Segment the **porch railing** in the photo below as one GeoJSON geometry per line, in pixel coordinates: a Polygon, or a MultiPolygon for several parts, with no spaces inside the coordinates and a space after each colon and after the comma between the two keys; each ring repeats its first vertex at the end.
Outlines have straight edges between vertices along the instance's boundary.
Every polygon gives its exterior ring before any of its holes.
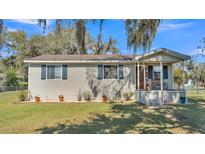
{"type": "MultiPolygon", "coordinates": [[[[160,90],[161,89],[161,85],[160,80],[150,80],[150,78],[147,82],[146,87],[147,90],[160,90]]],[[[164,90],[168,90],[168,83],[164,81],[163,82],[163,88],[164,90]]]]}

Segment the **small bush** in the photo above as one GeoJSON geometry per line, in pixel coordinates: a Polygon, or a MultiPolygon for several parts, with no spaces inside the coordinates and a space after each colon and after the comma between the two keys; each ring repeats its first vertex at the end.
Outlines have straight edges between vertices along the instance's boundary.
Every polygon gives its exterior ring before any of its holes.
{"type": "Polygon", "coordinates": [[[27,96],[27,94],[26,93],[22,91],[21,93],[20,91],[19,97],[19,101],[22,102],[26,100],[27,96]]]}
{"type": "Polygon", "coordinates": [[[9,68],[8,68],[5,74],[5,80],[4,85],[7,86],[18,86],[19,85],[18,80],[17,74],[15,69],[11,67],[9,68]]]}
{"type": "Polygon", "coordinates": [[[77,97],[78,101],[82,101],[82,94],[80,90],[77,97]]]}
{"type": "Polygon", "coordinates": [[[110,100],[109,103],[112,104],[116,103],[116,101],[114,100],[110,100]]]}
{"type": "Polygon", "coordinates": [[[91,101],[92,95],[90,91],[85,91],[83,94],[84,100],[89,101],[91,101]]]}
{"type": "Polygon", "coordinates": [[[126,92],[128,93],[124,93],[123,96],[126,101],[130,101],[132,97],[134,94],[133,92],[126,92]]]}

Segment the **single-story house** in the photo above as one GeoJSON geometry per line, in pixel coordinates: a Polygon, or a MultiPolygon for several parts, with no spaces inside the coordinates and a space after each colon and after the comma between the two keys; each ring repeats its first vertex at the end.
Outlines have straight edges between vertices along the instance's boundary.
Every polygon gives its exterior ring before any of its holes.
{"type": "MultiPolygon", "coordinates": [[[[133,98],[137,101],[148,105],[152,104],[175,103],[185,103],[186,99],[186,92],[184,88],[180,89],[175,89],[173,75],[173,64],[186,61],[191,57],[165,48],[161,48],[142,55],[44,55],[26,59],[24,62],[29,64],[28,75],[28,89],[30,93],[30,100],[33,101],[35,96],[39,96],[42,102],[59,101],[59,95],[63,95],[66,102],[76,101],[80,99],[83,93],[88,92],[92,94],[93,100],[98,101],[102,100],[102,95],[106,95],[111,100],[123,100],[123,94],[133,92],[134,94],[133,98]]],[[[183,78],[184,73],[182,75],[183,78]]]]}

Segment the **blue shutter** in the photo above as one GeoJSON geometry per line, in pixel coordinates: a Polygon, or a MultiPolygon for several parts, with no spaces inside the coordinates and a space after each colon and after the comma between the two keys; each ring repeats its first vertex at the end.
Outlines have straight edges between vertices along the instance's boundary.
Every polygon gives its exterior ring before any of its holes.
{"type": "Polygon", "coordinates": [[[148,66],[148,79],[153,79],[153,66],[148,66]]]}
{"type": "Polygon", "coordinates": [[[67,65],[62,65],[62,78],[63,80],[67,80],[67,65]]]}
{"type": "Polygon", "coordinates": [[[121,79],[124,79],[124,76],[123,65],[119,65],[118,72],[119,70],[119,77],[117,78],[121,79]]]}
{"type": "Polygon", "coordinates": [[[168,66],[163,66],[163,77],[164,79],[168,79],[168,66]]]}
{"type": "Polygon", "coordinates": [[[41,65],[41,80],[46,80],[46,65],[41,65]]]}
{"type": "Polygon", "coordinates": [[[98,65],[98,78],[99,80],[103,79],[103,65],[98,65]]]}

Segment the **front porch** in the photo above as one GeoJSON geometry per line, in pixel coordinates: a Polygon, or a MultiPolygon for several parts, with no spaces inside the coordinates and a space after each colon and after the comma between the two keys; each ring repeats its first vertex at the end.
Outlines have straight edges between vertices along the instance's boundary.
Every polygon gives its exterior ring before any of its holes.
{"type": "Polygon", "coordinates": [[[186,103],[186,91],[184,90],[185,74],[185,68],[184,64],[185,60],[189,59],[183,55],[179,55],[174,52],[161,50],[153,53],[146,54],[140,58],[136,58],[137,62],[136,63],[136,93],[135,91],[136,100],[141,103],[147,105],[156,105],[180,103],[186,103]],[[183,71],[182,76],[183,81],[183,85],[181,89],[175,88],[174,83],[174,64],[181,62],[182,62],[183,71]]]}

